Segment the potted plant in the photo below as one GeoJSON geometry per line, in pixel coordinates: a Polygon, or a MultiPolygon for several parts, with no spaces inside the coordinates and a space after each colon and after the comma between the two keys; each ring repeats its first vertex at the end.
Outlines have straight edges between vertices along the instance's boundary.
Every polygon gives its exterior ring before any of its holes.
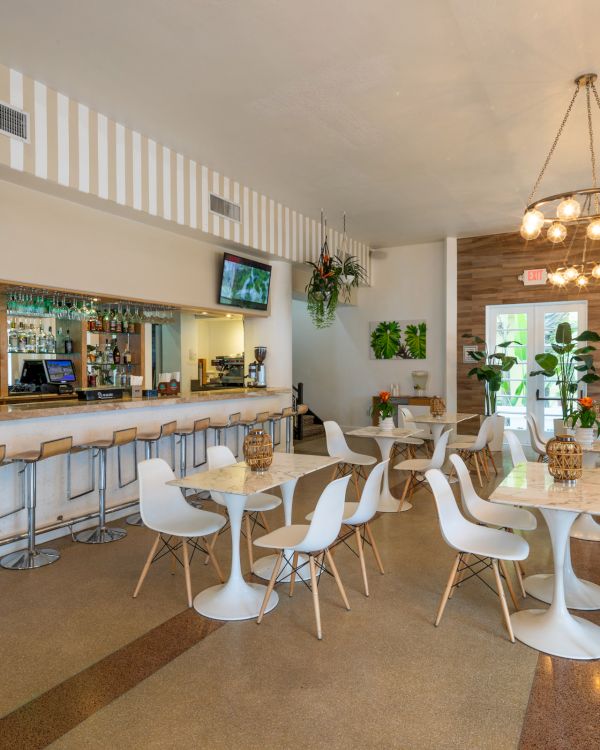
{"type": "Polygon", "coordinates": [[[505,418],[496,414],[497,396],[502,384],[502,373],[510,371],[517,362],[517,358],[506,353],[507,348],[512,345],[520,345],[519,341],[507,341],[497,344],[495,349],[491,353],[485,340],[470,333],[464,333],[463,338],[471,339],[472,343],[484,347],[474,351],[469,351],[470,358],[478,364],[467,373],[468,377],[475,377],[484,384],[484,417],[495,416],[494,437],[490,446],[492,451],[502,450],[502,446],[505,418]]]}
{"type": "Polygon", "coordinates": [[[393,416],[394,415],[395,407],[390,400],[391,393],[386,391],[381,391],[379,394],[379,401],[373,405],[370,411],[371,416],[377,415],[379,419],[379,424],[382,429],[387,430],[393,430],[395,427],[393,416]]]}
{"type": "Polygon", "coordinates": [[[597,349],[587,342],[600,342],[600,336],[595,332],[587,330],[574,337],[569,323],[563,322],[558,325],[552,345],[552,352],[545,352],[535,355],[535,360],[541,369],[530,372],[531,377],[542,374],[546,377],[555,379],[558,387],[562,413],[562,418],[555,421],[555,432],[564,432],[571,410],[571,404],[577,391],[579,381],[588,384],[600,380],[595,368],[593,360],[593,353],[597,349]],[[583,373],[579,378],[577,373],[583,373]]]}
{"type": "Polygon", "coordinates": [[[568,417],[568,421],[575,430],[575,438],[578,442],[587,443],[593,442],[594,438],[594,427],[600,427],[600,422],[597,416],[597,407],[592,398],[584,397],[577,401],[578,405],[578,409],[572,412],[568,417]],[[577,427],[578,423],[581,426],[577,427]]]}

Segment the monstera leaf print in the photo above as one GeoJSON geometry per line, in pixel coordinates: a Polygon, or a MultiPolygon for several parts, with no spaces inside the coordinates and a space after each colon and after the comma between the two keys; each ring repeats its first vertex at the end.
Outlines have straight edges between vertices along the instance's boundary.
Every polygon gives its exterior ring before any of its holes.
{"type": "Polygon", "coordinates": [[[415,359],[426,359],[426,336],[427,326],[425,322],[422,322],[417,324],[410,324],[406,326],[405,335],[405,342],[411,357],[415,359]]]}
{"type": "Polygon", "coordinates": [[[384,322],[378,324],[371,334],[371,347],[374,353],[376,359],[393,359],[397,354],[400,343],[401,330],[397,321],[384,322]]]}

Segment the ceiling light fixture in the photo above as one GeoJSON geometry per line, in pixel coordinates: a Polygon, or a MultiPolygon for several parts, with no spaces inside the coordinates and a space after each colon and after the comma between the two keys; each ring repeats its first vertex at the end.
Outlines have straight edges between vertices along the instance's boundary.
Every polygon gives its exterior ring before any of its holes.
{"type": "Polygon", "coordinates": [[[587,241],[600,241],[600,190],[598,186],[592,115],[592,95],[600,109],[600,99],[595,84],[597,76],[594,72],[576,77],[575,88],[557,133],[528,199],[520,229],[521,236],[527,241],[537,239],[546,226],[545,239],[554,244],[562,243],[569,235],[570,242],[562,267],[550,272],[548,277],[551,284],[564,287],[567,282],[575,282],[579,288],[585,287],[592,278],[600,281],[600,266],[594,262],[586,261],[587,241]],[[587,116],[588,148],[591,167],[591,187],[567,191],[534,200],[534,197],[556,149],[579,93],[585,88],[587,116]],[[580,265],[569,261],[569,253],[579,232],[584,228],[584,246],[580,265]]]}

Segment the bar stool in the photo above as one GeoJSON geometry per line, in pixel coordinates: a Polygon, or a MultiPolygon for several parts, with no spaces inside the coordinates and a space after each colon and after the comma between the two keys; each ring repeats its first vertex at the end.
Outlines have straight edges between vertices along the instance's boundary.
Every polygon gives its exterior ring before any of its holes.
{"type": "Polygon", "coordinates": [[[206,463],[207,449],[207,431],[210,425],[210,418],[202,418],[194,421],[193,425],[176,429],[174,434],[179,438],[179,462],[180,478],[187,476],[187,438],[191,436],[193,439],[193,468],[196,468],[206,463]],[[196,437],[198,433],[202,433],[204,437],[204,460],[199,462],[196,459],[196,437]]]}
{"type": "Polygon", "coordinates": [[[234,455],[238,458],[239,450],[239,427],[241,423],[241,412],[230,414],[226,421],[217,421],[209,420],[209,428],[213,430],[214,439],[213,444],[216,445],[227,445],[227,430],[231,428],[235,428],[236,444],[236,449],[234,455]],[[225,440],[223,443],[223,433],[225,433],[225,440]]]}
{"type": "Polygon", "coordinates": [[[42,442],[38,451],[26,451],[12,456],[10,460],[23,462],[24,467],[21,471],[26,489],[26,504],[28,519],[28,544],[27,549],[14,552],[7,555],[0,559],[0,565],[5,568],[15,570],[22,570],[38,568],[53,563],[60,558],[59,552],[51,548],[44,548],[38,549],[35,545],[36,538],[37,468],[38,462],[56,456],[68,454],[72,447],[72,436],[42,442]]]}
{"type": "Polygon", "coordinates": [[[290,452],[290,441],[289,428],[292,417],[293,419],[294,411],[292,407],[285,407],[282,412],[278,412],[269,414],[268,421],[272,442],[274,447],[281,443],[281,424],[284,418],[286,421],[285,425],[286,435],[286,452],[290,452]],[[275,426],[278,422],[279,426],[279,440],[275,442],[275,426]]]}
{"type": "Polygon", "coordinates": [[[98,526],[92,529],[86,529],[75,535],[75,541],[92,544],[105,543],[123,539],[128,533],[122,528],[110,528],[106,526],[106,479],[107,475],[106,464],[107,453],[110,448],[118,447],[135,442],[137,434],[137,427],[132,427],[113,432],[112,440],[97,440],[87,446],[96,451],[98,456],[98,479],[99,501],[99,513],[98,526]]]}
{"type": "Polygon", "coordinates": [[[242,420],[241,419],[239,423],[243,430],[243,433],[244,439],[251,429],[253,429],[257,425],[263,425],[268,422],[269,418],[269,412],[267,411],[257,413],[254,417],[253,417],[242,420]]]}
{"type": "MultiPolygon", "coordinates": [[[[159,457],[158,443],[163,437],[172,437],[171,446],[171,468],[174,469],[175,463],[175,449],[174,438],[178,423],[174,420],[160,426],[159,430],[147,433],[137,434],[136,440],[136,444],[141,442],[144,443],[145,460],[152,458],[152,452],[153,446],[157,457],[159,457]]],[[[144,526],[139,512],[138,512],[133,514],[126,519],[127,525],[144,526]]]]}

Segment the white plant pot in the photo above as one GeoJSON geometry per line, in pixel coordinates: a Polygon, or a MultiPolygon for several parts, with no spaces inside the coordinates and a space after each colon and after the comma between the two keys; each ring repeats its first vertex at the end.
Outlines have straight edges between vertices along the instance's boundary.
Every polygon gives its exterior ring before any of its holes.
{"type": "MultiPolygon", "coordinates": [[[[493,415],[493,422],[494,427],[493,432],[493,438],[489,446],[491,451],[494,452],[502,451],[503,441],[504,436],[505,418],[499,415],[493,415]]],[[[487,417],[483,416],[479,419],[482,423],[487,417]]]]}
{"type": "Polygon", "coordinates": [[[580,443],[592,443],[594,439],[594,428],[585,428],[579,427],[575,429],[575,440],[580,443]]]}
{"type": "Polygon", "coordinates": [[[382,430],[391,430],[395,429],[395,426],[393,417],[387,417],[379,420],[379,425],[382,430]]]}
{"type": "Polygon", "coordinates": [[[564,422],[562,418],[556,418],[553,423],[554,425],[554,435],[569,434],[574,434],[573,429],[567,426],[564,422]]]}

